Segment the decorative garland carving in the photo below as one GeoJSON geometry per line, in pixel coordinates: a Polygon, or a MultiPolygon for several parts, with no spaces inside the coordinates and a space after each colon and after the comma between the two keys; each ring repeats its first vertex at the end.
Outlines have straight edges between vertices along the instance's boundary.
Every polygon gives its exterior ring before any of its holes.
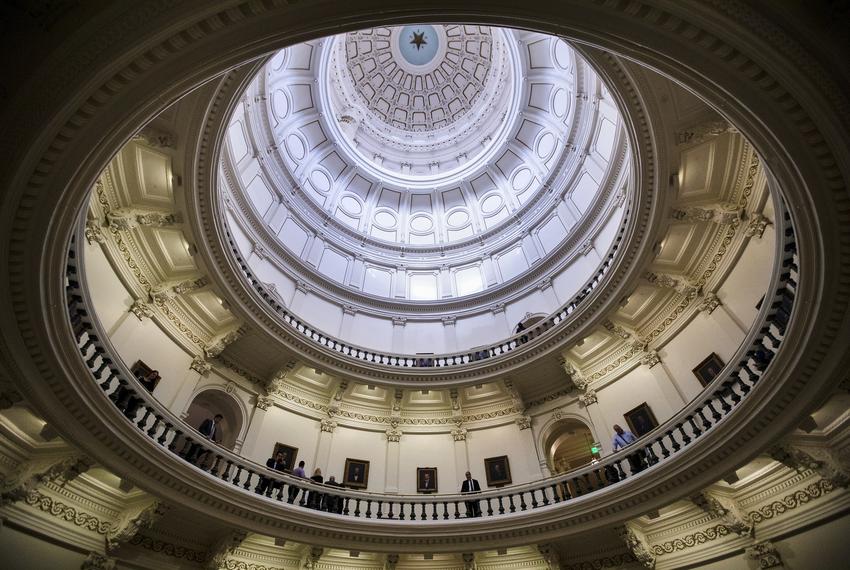
{"type": "Polygon", "coordinates": [[[589,561],[584,561],[574,564],[562,564],[562,570],[598,570],[608,568],[619,568],[628,564],[636,563],[637,559],[630,553],[622,553],[589,561]]]}
{"type": "Polygon", "coordinates": [[[41,493],[35,489],[29,493],[25,499],[25,503],[53,516],[72,523],[77,526],[102,535],[106,535],[108,533],[112,523],[108,521],[103,521],[91,514],[80,511],[75,508],[41,493]]]}
{"type": "Polygon", "coordinates": [[[208,558],[207,553],[190,549],[182,546],[171,544],[145,535],[137,534],[130,539],[128,543],[131,545],[140,547],[153,552],[198,563],[205,563],[208,558]]]}
{"type": "MultiPolygon", "coordinates": [[[[804,488],[784,497],[780,500],[774,501],[755,510],[748,512],[746,516],[754,525],[763,521],[774,518],[829,493],[835,489],[835,485],[830,480],[820,479],[804,488]]],[[[658,556],[693,547],[728,535],[730,531],[725,524],[719,524],[714,526],[662,544],[652,546],[652,553],[658,556]]]]}

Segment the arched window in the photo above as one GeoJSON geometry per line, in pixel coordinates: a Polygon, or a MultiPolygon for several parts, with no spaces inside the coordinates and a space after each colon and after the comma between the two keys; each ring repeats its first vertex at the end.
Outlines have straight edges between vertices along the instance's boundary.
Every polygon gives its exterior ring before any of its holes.
{"type": "Polygon", "coordinates": [[[244,416],[242,408],[234,397],[223,390],[213,389],[207,389],[197,394],[188,407],[186,421],[197,430],[205,420],[212,418],[217,414],[221,414],[224,418],[217,429],[217,439],[222,447],[233,450],[244,424],[244,416]]]}

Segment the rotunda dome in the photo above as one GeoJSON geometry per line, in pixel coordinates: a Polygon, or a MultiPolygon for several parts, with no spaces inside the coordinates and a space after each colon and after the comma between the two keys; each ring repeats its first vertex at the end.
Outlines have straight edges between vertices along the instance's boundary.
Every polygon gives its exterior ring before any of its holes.
{"type": "Polygon", "coordinates": [[[432,351],[471,347],[510,336],[524,315],[552,314],[611,261],[615,241],[622,231],[632,187],[628,141],[617,104],[599,77],[566,42],[553,36],[517,30],[469,25],[412,25],[366,29],[293,46],[273,56],[247,89],[231,120],[221,158],[220,196],[226,204],[228,225],[243,259],[259,248],[263,253],[262,281],[279,291],[305,290],[308,307],[288,307],[321,330],[369,347],[389,349],[393,319],[406,318],[410,337],[434,338],[423,331],[444,318],[458,319],[458,341],[426,341],[418,349],[432,351]],[[379,332],[361,339],[338,322],[351,311],[369,318],[379,332]],[[481,333],[482,317],[495,306],[509,306],[510,319],[481,333]],[[557,293],[543,292],[542,281],[553,283],[557,293]]]}

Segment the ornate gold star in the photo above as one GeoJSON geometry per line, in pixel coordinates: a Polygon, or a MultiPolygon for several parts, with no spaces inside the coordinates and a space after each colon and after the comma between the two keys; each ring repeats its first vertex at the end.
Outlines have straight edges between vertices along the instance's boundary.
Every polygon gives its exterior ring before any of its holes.
{"type": "Polygon", "coordinates": [[[415,45],[418,52],[423,46],[428,44],[425,38],[425,32],[412,32],[412,38],[409,43],[415,45]]]}

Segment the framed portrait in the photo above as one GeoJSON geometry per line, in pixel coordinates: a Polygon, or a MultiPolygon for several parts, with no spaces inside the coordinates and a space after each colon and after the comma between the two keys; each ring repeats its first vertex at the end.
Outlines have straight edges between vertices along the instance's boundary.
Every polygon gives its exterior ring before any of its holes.
{"type": "Polygon", "coordinates": [[[658,424],[653,412],[646,402],[623,414],[631,432],[638,437],[640,437],[653,430],[658,424]]]}
{"type": "Polygon", "coordinates": [[[508,457],[507,455],[489,458],[485,458],[485,470],[487,485],[491,487],[498,487],[512,483],[511,475],[508,457]]]}
{"type": "Polygon", "coordinates": [[[437,480],[437,467],[417,467],[417,493],[433,493],[438,491],[437,480]]]}
{"type": "Polygon", "coordinates": [[[277,452],[281,452],[283,455],[284,470],[288,472],[292,470],[297,463],[296,462],[298,448],[277,442],[274,447],[273,452],[271,457],[276,457],[277,452]]]}
{"type": "Polygon", "coordinates": [[[717,354],[713,352],[693,369],[694,374],[700,382],[703,387],[707,386],[710,382],[714,380],[726,364],[721,360],[717,354]]]}
{"type": "Polygon", "coordinates": [[[158,372],[139,359],[130,369],[133,374],[147,391],[152,393],[158,384],[161,378],[158,372]]]}
{"type": "Polygon", "coordinates": [[[351,488],[360,489],[365,489],[368,483],[369,467],[370,461],[347,458],[345,462],[344,470],[343,485],[351,488]]]}

